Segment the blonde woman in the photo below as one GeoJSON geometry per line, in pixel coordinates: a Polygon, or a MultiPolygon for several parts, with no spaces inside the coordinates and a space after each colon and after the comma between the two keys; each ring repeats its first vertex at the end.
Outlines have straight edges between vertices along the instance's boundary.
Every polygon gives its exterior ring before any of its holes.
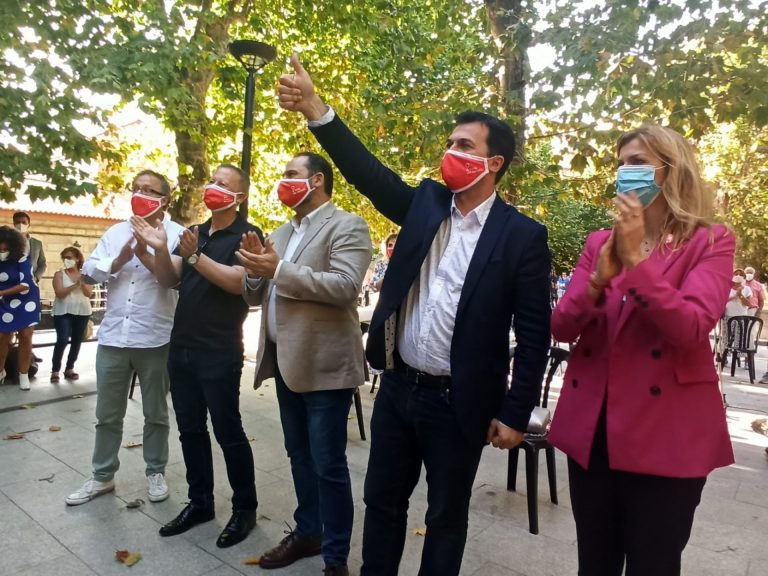
{"type": "Polygon", "coordinates": [[[708,334],[723,313],[731,282],[735,241],[732,232],[713,222],[713,194],[703,185],[691,145],[675,131],[651,124],[623,135],[617,143],[619,162],[613,229],[590,234],[567,292],[552,314],[552,333],[559,342],[579,341],[572,353],[550,433],[550,441],[568,455],[571,498],[577,533],[580,575],[619,576],[626,562],[627,574],[677,575],[707,475],[715,468],[730,465],[734,460],[708,334]]]}
{"type": "Polygon", "coordinates": [[[50,381],[57,384],[60,380],[60,370],[65,347],[69,344],[70,348],[64,373],[64,377],[69,380],[76,380],[80,377],[73,368],[78,357],[81,344],[84,338],[87,324],[92,312],[90,301],[93,287],[83,282],[81,271],[84,261],[81,251],[75,247],[67,247],[60,253],[63,267],[53,275],[53,285],[55,296],[53,307],[53,316],[57,337],[52,360],[52,370],[50,381]]]}

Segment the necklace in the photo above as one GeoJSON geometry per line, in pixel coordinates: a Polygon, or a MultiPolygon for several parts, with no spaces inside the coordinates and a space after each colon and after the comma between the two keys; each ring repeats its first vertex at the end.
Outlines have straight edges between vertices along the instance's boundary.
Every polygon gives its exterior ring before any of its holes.
{"type": "Polygon", "coordinates": [[[651,242],[644,238],[641,245],[643,254],[646,256],[650,255],[652,251],[653,246],[651,242]]]}

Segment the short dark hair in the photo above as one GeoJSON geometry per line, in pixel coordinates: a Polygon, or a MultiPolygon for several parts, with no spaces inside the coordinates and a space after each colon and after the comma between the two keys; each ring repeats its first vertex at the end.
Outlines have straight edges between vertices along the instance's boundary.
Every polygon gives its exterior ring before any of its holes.
{"type": "Polygon", "coordinates": [[[455,120],[455,125],[459,125],[473,123],[480,123],[484,125],[488,128],[488,135],[486,141],[489,151],[489,157],[493,156],[500,155],[505,159],[501,169],[496,174],[495,181],[498,182],[506,172],[515,154],[516,145],[514,132],[509,124],[496,117],[477,111],[468,110],[459,114],[455,120]]]}
{"type": "Polygon", "coordinates": [[[23,257],[26,244],[26,240],[16,229],[8,226],[0,226],[0,244],[5,243],[7,246],[10,253],[9,260],[18,261],[23,257]]]}
{"type": "Polygon", "coordinates": [[[144,175],[148,175],[160,180],[161,184],[161,188],[160,192],[165,196],[170,196],[171,191],[171,187],[166,177],[163,175],[155,171],[149,169],[145,169],[140,172],[133,177],[133,184],[140,177],[144,175]]]}
{"type": "Polygon", "coordinates": [[[73,246],[69,246],[61,251],[60,256],[63,259],[66,253],[71,253],[75,255],[75,259],[77,263],[77,269],[81,270],[84,263],[84,258],[82,253],[77,247],[73,246]]]}
{"type": "Polygon", "coordinates": [[[225,163],[218,166],[216,170],[224,168],[235,171],[238,174],[240,183],[240,192],[248,195],[250,187],[250,179],[247,173],[239,167],[232,164],[225,163]]]}
{"type": "Polygon", "coordinates": [[[28,213],[22,211],[18,211],[13,214],[13,218],[12,219],[14,223],[15,223],[22,218],[26,218],[29,223],[31,223],[31,219],[28,213]]]}
{"type": "Polygon", "coordinates": [[[307,165],[311,176],[319,172],[324,175],[324,192],[330,197],[332,196],[333,188],[333,172],[330,163],[322,156],[313,152],[307,151],[298,154],[294,157],[303,157],[307,159],[307,165]]]}

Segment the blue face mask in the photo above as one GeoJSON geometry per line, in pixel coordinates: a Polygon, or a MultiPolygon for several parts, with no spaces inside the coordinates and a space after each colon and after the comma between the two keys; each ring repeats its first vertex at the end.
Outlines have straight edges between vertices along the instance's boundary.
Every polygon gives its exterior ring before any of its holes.
{"type": "Polygon", "coordinates": [[[651,165],[628,165],[619,167],[617,172],[616,187],[618,194],[627,194],[634,191],[644,208],[648,207],[656,198],[662,189],[655,183],[655,172],[657,168],[651,165]]]}

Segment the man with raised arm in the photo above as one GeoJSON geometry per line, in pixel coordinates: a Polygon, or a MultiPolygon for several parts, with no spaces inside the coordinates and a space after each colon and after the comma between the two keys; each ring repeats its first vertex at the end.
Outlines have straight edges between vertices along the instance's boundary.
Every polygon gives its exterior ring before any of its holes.
{"type": "Polygon", "coordinates": [[[312,81],[295,54],[292,59],[294,73],[280,77],[279,102],[284,109],[301,113],[309,122],[310,129],[346,179],[371,200],[381,213],[401,227],[370,326],[367,353],[371,366],[385,370],[371,421],[372,441],[364,493],[366,508],[363,542],[363,576],[396,575],[404,545],[409,499],[424,465],[427,472],[428,495],[427,528],[419,575],[451,576],[459,574],[466,539],[469,501],[483,446],[488,442],[504,450],[522,442],[532,408],[537,404],[550,343],[549,264],[546,229],[504,202],[494,191],[516,151],[512,129],[496,117],[478,112],[460,113],[449,137],[441,166],[444,184],[427,178],[414,188],[378,161],[315,92],[312,81]],[[509,370],[509,333],[513,317],[517,343],[511,387],[506,387],[509,370]]]}

